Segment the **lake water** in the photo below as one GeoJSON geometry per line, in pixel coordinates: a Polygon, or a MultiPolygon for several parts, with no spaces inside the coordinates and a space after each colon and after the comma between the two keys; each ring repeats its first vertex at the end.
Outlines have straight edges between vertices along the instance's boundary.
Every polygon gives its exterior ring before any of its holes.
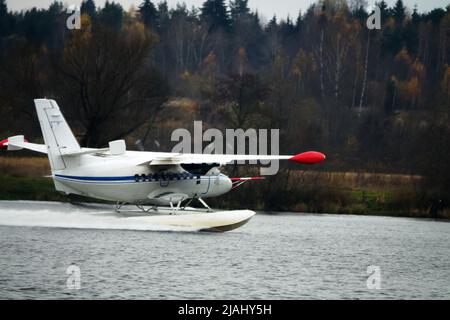
{"type": "Polygon", "coordinates": [[[245,226],[227,233],[181,232],[177,230],[161,230],[157,228],[128,225],[121,226],[113,215],[99,215],[101,208],[91,207],[81,208],[68,204],[29,202],[0,202],[0,299],[203,299],[450,299],[450,222],[404,218],[334,215],[286,214],[275,215],[258,214],[245,226]],[[68,289],[66,270],[72,263],[80,268],[80,289],[68,289]]]}

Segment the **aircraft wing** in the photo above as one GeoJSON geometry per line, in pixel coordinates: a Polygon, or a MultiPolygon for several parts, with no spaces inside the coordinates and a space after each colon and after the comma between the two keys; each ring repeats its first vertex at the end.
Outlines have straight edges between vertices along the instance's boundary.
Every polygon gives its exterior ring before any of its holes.
{"type": "Polygon", "coordinates": [[[289,160],[303,164],[313,164],[325,160],[325,155],[319,152],[313,151],[309,151],[295,155],[250,155],[216,154],[189,154],[185,153],[173,154],[169,154],[165,153],[160,155],[156,154],[150,159],[140,163],[140,165],[168,165],[191,164],[202,164],[206,163],[208,164],[215,163],[223,165],[236,161],[280,160],[289,160]]]}

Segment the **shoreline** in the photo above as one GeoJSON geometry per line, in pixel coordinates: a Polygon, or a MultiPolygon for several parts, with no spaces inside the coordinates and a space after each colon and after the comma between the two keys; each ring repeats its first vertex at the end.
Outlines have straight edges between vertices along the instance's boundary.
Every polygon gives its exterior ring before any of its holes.
{"type": "MultiPolygon", "coordinates": [[[[288,207],[284,210],[267,207],[267,204],[262,204],[257,200],[253,198],[248,198],[247,205],[242,206],[248,193],[252,193],[252,185],[242,190],[240,195],[244,200],[237,199],[232,195],[210,200],[212,207],[228,210],[247,208],[252,208],[256,211],[263,211],[267,214],[314,214],[347,215],[382,216],[391,217],[404,217],[426,219],[450,220],[450,216],[447,211],[439,212],[434,216],[429,211],[416,209],[408,211],[400,207],[396,210],[392,209],[392,199],[395,198],[394,191],[374,191],[369,188],[348,189],[340,188],[339,194],[347,199],[345,204],[338,198],[332,202],[328,199],[324,199],[322,203],[311,200],[308,204],[299,199],[307,199],[308,196],[304,194],[294,195],[298,203],[288,207]],[[383,203],[378,200],[383,198],[383,203]]],[[[79,196],[67,196],[56,191],[54,187],[52,179],[48,177],[20,177],[0,175],[0,200],[11,201],[18,201],[23,200],[61,202],[65,203],[72,202],[101,203],[112,203],[110,202],[87,198],[79,196]]],[[[316,186],[309,189],[317,192],[322,191],[320,186],[316,186]]]]}

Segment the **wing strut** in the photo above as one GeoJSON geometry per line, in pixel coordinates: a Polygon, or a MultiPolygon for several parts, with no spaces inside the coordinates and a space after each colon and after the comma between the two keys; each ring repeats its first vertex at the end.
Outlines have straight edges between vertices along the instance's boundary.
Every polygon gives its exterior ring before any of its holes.
{"type": "Polygon", "coordinates": [[[265,177],[244,177],[240,178],[230,178],[232,182],[232,190],[237,188],[249,181],[265,180],[265,177]]]}

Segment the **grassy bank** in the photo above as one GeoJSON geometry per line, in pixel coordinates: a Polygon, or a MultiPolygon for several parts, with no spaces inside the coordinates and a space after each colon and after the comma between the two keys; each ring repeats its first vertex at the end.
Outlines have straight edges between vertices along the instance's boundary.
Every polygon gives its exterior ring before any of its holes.
{"type": "MultiPolygon", "coordinates": [[[[207,200],[212,206],[226,209],[237,208],[253,208],[257,210],[272,211],[285,211],[342,214],[362,214],[438,218],[450,219],[450,211],[446,209],[432,210],[432,196],[420,190],[421,177],[408,175],[343,172],[326,172],[291,170],[283,170],[277,176],[269,177],[264,181],[251,182],[221,197],[207,200]]],[[[52,179],[43,177],[49,174],[47,158],[0,158],[0,200],[71,201],[68,197],[55,191],[52,179]]],[[[250,169],[235,175],[239,176],[258,174],[250,169]]]]}
{"type": "Polygon", "coordinates": [[[0,200],[28,200],[51,201],[69,201],[68,197],[59,193],[55,190],[53,182],[51,178],[16,177],[8,176],[0,176],[0,200]]]}
{"type": "MultiPolygon", "coordinates": [[[[414,193],[401,193],[393,191],[374,191],[359,189],[338,188],[334,189],[326,188],[315,191],[311,189],[301,191],[294,195],[294,200],[290,200],[285,197],[280,197],[279,201],[286,201],[281,206],[273,207],[268,206],[263,200],[264,196],[256,197],[260,193],[255,192],[260,186],[250,184],[239,190],[233,191],[225,196],[208,200],[210,204],[216,207],[227,208],[253,208],[268,211],[289,211],[338,214],[362,214],[416,217],[432,217],[429,210],[414,208],[414,193]]],[[[52,179],[47,178],[0,176],[0,200],[29,200],[69,202],[71,199],[55,190],[52,179]]],[[[434,218],[449,218],[448,212],[442,211],[434,218]]]]}

